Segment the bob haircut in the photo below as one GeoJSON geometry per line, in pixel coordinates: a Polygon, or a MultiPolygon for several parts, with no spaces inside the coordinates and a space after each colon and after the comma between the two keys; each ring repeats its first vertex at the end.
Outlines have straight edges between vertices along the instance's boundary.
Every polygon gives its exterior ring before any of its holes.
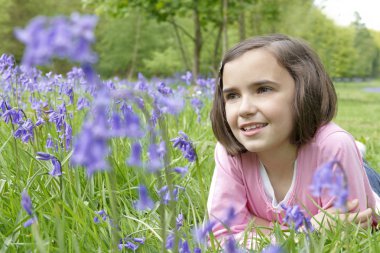
{"type": "Polygon", "coordinates": [[[223,96],[223,72],[225,64],[241,56],[248,51],[261,48],[266,49],[274,55],[280,65],[286,69],[295,81],[295,90],[293,108],[294,128],[290,138],[291,143],[300,146],[311,140],[314,136],[318,128],[332,120],[335,117],[337,97],[333,84],[318,56],[304,41],[279,34],[260,36],[251,38],[241,42],[232,48],[224,55],[219,72],[218,82],[215,88],[214,99],[210,115],[213,131],[216,138],[226,149],[230,155],[235,155],[247,151],[243,145],[236,140],[227,122],[225,108],[225,102],[223,96]]]}

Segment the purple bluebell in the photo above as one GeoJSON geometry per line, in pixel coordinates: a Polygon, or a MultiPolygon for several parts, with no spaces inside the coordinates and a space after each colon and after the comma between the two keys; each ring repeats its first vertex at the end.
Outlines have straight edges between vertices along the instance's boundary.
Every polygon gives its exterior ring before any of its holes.
{"type": "Polygon", "coordinates": [[[24,227],[28,227],[35,223],[37,220],[38,219],[34,216],[30,218],[23,224],[24,227]]]}
{"type": "Polygon", "coordinates": [[[172,196],[170,194],[169,187],[166,185],[159,189],[158,192],[161,198],[162,204],[163,202],[166,206],[168,204],[171,199],[171,197],[173,197],[174,202],[175,201],[178,201],[178,197],[179,189],[183,189],[184,188],[176,185],[173,190],[172,192],[172,196]]]}
{"type": "Polygon", "coordinates": [[[169,233],[169,234],[166,239],[166,243],[165,248],[168,249],[172,249],[174,245],[174,241],[175,237],[174,233],[169,233]]]}
{"type": "Polygon", "coordinates": [[[43,118],[39,117],[38,117],[36,122],[35,125],[36,127],[44,124],[45,122],[43,118]]]}
{"type": "Polygon", "coordinates": [[[66,150],[70,150],[71,149],[72,139],[72,129],[71,125],[66,122],[65,121],[64,127],[65,125],[65,131],[64,138],[66,139],[64,139],[66,147],[66,150]]]}
{"type": "Polygon", "coordinates": [[[122,250],[123,248],[127,248],[132,250],[135,251],[137,250],[139,246],[138,245],[133,243],[129,241],[128,241],[124,243],[120,243],[118,246],[119,250],[122,250]]]}
{"type": "Polygon", "coordinates": [[[148,209],[152,209],[154,207],[154,203],[149,196],[146,187],[142,185],[141,184],[138,188],[139,194],[139,199],[134,204],[135,209],[141,211],[148,209]]]}
{"type": "Polygon", "coordinates": [[[108,216],[105,211],[106,210],[99,210],[101,211],[96,211],[95,213],[96,215],[93,220],[94,220],[95,223],[99,223],[100,222],[99,217],[99,216],[101,217],[103,221],[107,221],[105,220],[109,217],[108,216]]]}
{"type": "Polygon", "coordinates": [[[281,246],[275,245],[270,245],[268,246],[261,251],[261,253],[283,253],[285,252],[283,248],[281,246]]]}
{"type": "Polygon", "coordinates": [[[230,226],[232,222],[235,218],[236,217],[236,213],[235,208],[231,206],[227,209],[226,216],[223,221],[223,224],[228,227],[230,226]]]}
{"type": "Polygon", "coordinates": [[[33,214],[33,210],[31,198],[29,196],[26,190],[23,190],[22,195],[21,201],[21,205],[28,214],[28,215],[32,216],[33,214]]]}
{"type": "Polygon", "coordinates": [[[157,86],[157,89],[161,94],[166,95],[173,94],[173,90],[170,87],[166,86],[164,82],[160,82],[157,86]]]}
{"type": "Polygon", "coordinates": [[[26,119],[28,120],[22,122],[22,121],[19,122],[19,126],[13,134],[15,138],[19,138],[20,139],[25,143],[26,143],[31,139],[33,139],[34,134],[33,132],[34,126],[31,120],[30,119],[26,119]]]}
{"type": "Polygon", "coordinates": [[[125,124],[125,134],[127,137],[136,138],[140,138],[144,136],[144,131],[142,130],[142,126],[141,126],[139,117],[131,110],[127,110],[124,112],[125,124]]]}
{"type": "Polygon", "coordinates": [[[193,251],[195,253],[202,253],[202,250],[200,248],[196,247],[195,247],[193,251]]]}
{"type": "Polygon", "coordinates": [[[182,95],[178,92],[177,91],[175,95],[173,94],[169,96],[165,96],[160,94],[156,96],[155,97],[155,104],[158,109],[162,112],[160,113],[166,113],[174,115],[178,115],[183,109],[185,105],[185,101],[182,95]]]}
{"type": "Polygon", "coordinates": [[[132,144],[131,150],[131,154],[128,160],[127,159],[127,164],[130,166],[141,167],[142,165],[141,157],[142,149],[142,148],[139,142],[136,142],[132,144]]]}
{"type": "Polygon", "coordinates": [[[12,55],[2,54],[0,58],[0,73],[1,73],[6,69],[11,68],[15,65],[15,61],[13,56],[12,55]]]}
{"type": "MultiPolygon", "coordinates": [[[[104,130],[99,129],[100,134],[94,132],[95,128],[91,122],[86,122],[83,127],[74,145],[74,150],[73,154],[71,158],[71,163],[75,166],[84,166],[87,170],[87,176],[91,177],[95,172],[109,170],[109,165],[106,159],[109,153],[108,140],[106,136],[100,135],[106,131],[107,133],[107,128],[104,128],[104,130]]],[[[98,127],[101,127],[101,122],[99,122],[98,127]]]]}
{"type": "Polygon", "coordinates": [[[181,239],[180,243],[181,242],[179,246],[179,253],[191,253],[188,242],[186,240],[182,241],[181,239]]]}
{"type": "Polygon", "coordinates": [[[188,71],[183,75],[181,76],[181,80],[183,81],[188,85],[190,85],[192,81],[192,73],[189,71],[188,71]]]}
{"type": "Polygon", "coordinates": [[[146,91],[148,90],[148,86],[146,78],[144,77],[142,73],[138,73],[138,81],[135,88],[141,91],[146,91]]]}
{"type": "Polygon", "coordinates": [[[310,219],[305,216],[298,205],[290,206],[288,207],[284,205],[282,205],[282,207],[285,211],[285,215],[284,222],[290,226],[294,226],[294,228],[297,232],[304,225],[306,230],[310,232],[314,230],[311,224],[310,219]]]}
{"type": "Polygon", "coordinates": [[[181,213],[179,213],[176,218],[176,226],[177,230],[183,226],[184,219],[183,218],[183,214],[181,213]]]}
{"type": "Polygon", "coordinates": [[[200,113],[203,106],[203,102],[198,98],[194,98],[191,100],[191,104],[193,108],[197,115],[197,120],[199,123],[201,119],[201,115],[200,113]]]}
{"type": "Polygon", "coordinates": [[[37,154],[36,159],[41,160],[47,161],[50,160],[53,166],[53,170],[48,173],[52,176],[58,176],[62,175],[62,169],[60,161],[54,156],[50,154],[42,152],[37,152],[37,154]]]}
{"type": "Polygon", "coordinates": [[[37,17],[32,20],[25,29],[16,28],[15,34],[18,39],[26,45],[23,60],[23,64],[28,67],[39,65],[44,65],[50,62],[53,57],[65,58],[82,64],[95,63],[97,59],[96,54],[91,50],[91,46],[95,40],[94,33],[94,28],[97,22],[97,16],[81,15],[75,13],[69,18],[60,16],[52,18],[42,17],[37,17]]]}
{"type": "Polygon", "coordinates": [[[148,158],[149,158],[147,166],[148,167],[148,171],[153,173],[163,168],[163,164],[162,157],[159,153],[157,144],[153,144],[155,143],[151,144],[150,145],[148,149],[148,158]]]}
{"type": "Polygon", "coordinates": [[[214,221],[207,221],[200,226],[201,227],[195,227],[197,228],[193,229],[193,236],[194,240],[198,243],[205,244],[207,240],[207,234],[211,232],[213,227],[214,227],[215,223],[214,221]]]}
{"type": "Polygon", "coordinates": [[[145,238],[143,237],[139,237],[141,238],[133,238],[133,241],[138,243],[143,244],[145,243],[145,238]]]}
{"type": "Polygon", "coordinates": [[[239,248],[236,242],[236,241],[233,236],[230,236],[227,240],[226,245],[225,243],[223,253],[242,253],[244,252],[240,249],[239,248]]]}
{"type": "Polygon", "coordinates": [[[183,167],[176,167],[172,170],[179,174],[183,177],[185,176],[188,171],[188,167],[187,166],[183,167]]]}
{"type": "Polygon", "coordinates": [[[48,173],[52,176],[58,176],[62,175],[62,169],[60,161],[57,159],[55,158],[51,160],[51,161],[53,165],[53,170],[48,173]]]}
{"type": "Polygon", "coordinates": [[[190,162],[192,162],[196,160],[196,153],[191,142],[188,137],[184,132],[180,131],[179,134],[180,136],[175,138],[171,140],[173,143],[173,147],[177,148],[181,150],[184,157],[190,162]]]}
{"type": "Polygon", "coordinates": [[[328,162],[322,166],[315,172],[312,183],[310,187],[313,196],[320,197],[327,192],[330,196],[334,198],[334,207],[345,210],[348,197],[348,189],[346,177],[345,173],[342,168],[340,162],[336,160],[333,160],[328,162]]]}
{"type": "Polygon", "coordinates": [[[80,97],[77,102],[77,110],[79,111],[89,107],[90,105],[90,103],[87,98],[83,97],[80,97]]]}

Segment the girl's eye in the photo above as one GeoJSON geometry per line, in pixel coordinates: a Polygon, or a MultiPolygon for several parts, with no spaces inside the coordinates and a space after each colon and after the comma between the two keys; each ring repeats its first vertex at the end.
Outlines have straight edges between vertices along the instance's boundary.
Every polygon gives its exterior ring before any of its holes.
{"type": "Polygon", "coordinates": [[[264,93],[272,91],[272,88],[267,86],[261,86],[263,87],[259,87],[257,90],[257,93],[264,93]]]}
{"type": "Polygon", "coordinates": [[[230,93],[225,95],[225,100],[232,100],[238,98],[238,94],[234,93],[230,93]]]}

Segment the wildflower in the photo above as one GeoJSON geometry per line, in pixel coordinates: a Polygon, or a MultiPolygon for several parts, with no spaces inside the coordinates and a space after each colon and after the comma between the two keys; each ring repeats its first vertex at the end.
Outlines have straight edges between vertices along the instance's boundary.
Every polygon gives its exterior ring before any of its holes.
{"type": "Polygon", "coordinates": [[[106,221],[107,217],[108,217],[105,211],[106,210],[101,210],[96,212],[97,216],[95,216],[93,220],[94,220],[95,223],[99,223],[100,222],[99,220],[99,216],[101,216],[102,220],[105,221],[106,221]]]}
{"type": "Polygon", "coordinates": [[[18,39],[26,45],[23,59],[23,63],[27,68],[37,65],[44,65],[50,62],[53,57],[66,58],[83,64],[94,63],[96,62],[97,58],[96,54],[91,50],[91,44],[95,41],[94,32],[93,31],[97,22],[97,17],[89,15],[80,15],[76,13],[73,13],[70,18],[60,16],[52,18],[42,17],[40,16],[33,19],[25,29],[16,28],[15,34],[18,39]]]}
{"type": "Polygon", "coordinates": [[[243,251],[239,249],[235,240],[233,236],[230,236],[227,241],[224,248],[223,252],[226,253],[242,253],[243,251]]]}
{"type": "Polygon", "coordinates": [[[180,246],[179,252],[182,253],[191,253],[189,246],[187,241],[185,239],[182,243],[182,239],[180,242],[181,242],[179,246],[180,246]]]}
{"type": "Polygon", "coordinates": [[[154,206],[154,204],[150,197],[149,198],[148,192],[145,186],[141,185],[138,187],[139,193],[139,200],[134,203],[134,206],[136,210],[142,211],[148,209],[152,209],[154,206]]]}
{"type": "Polygon", "coordinates": [[[118,246],[119,250],[122,250],[123,248],[127,248],[132,250],[135,251],[137,250],[139,246],[129,241],[128,241],[124,243],[120,243],[118,246]]]}
{"type": "Polygon", "coordinates": [[[315,173],[313,177],[313,181],[311,186],[310,186],[313,196],[318,197],[322,195],[324,191],[327,191],[329,195],[335,199],[334,203],[334,207],[345,210],[348,197],[348,188],[345,175],[343,170],[341,167],[340,162],[336,160],[332,160],[319,168],[315,173]]]}
{"type": "Polygon", "coordinates": [[[281,246],[275,245],[270,245],[268,246],[261,251],[261,253],[283,253],[285,252],[281,246]]]}
{"type": "Polygon", "coordinates": [[[88,108],[90,106],[90,102],[85,98],[84,97],[80,97],[77,102],[77,110],[79,111],[85,109],[83,108],[88,108]]]}
{"type": "Polygon", "coordinates": [[[176,167],[172,170],[179,174],[181,174],[181,175],[183,178],[188,171],[188,167],[186,166],[184,167],[176,167]]]}
{"type": "Polygon", "coordinates": [[[183,215],[181,212],[176,218],[176,226],[177,230],[181,227],[183,226],[183,215]]]}
{"type": "Polygon", "coordinates": [[[149,157],[148,166],[148,170],[151,172],[156,172],[163,167],[162,157],[158,151],[158,148],[156,144],[150,144],[149,148],[148,149],[148,159],[149,157]]]}
{"type": "Polygon", "coordinates": [[[24,223],[24,227],[27,227],[31,225],[37,221],[37,218],[34,216],[33,211],[32,202],[26,190],[23,190],[21,200],[21,205],[28,214],[31,217],[24,223]]]}
{"type": "Polygon", "coordinates": [[[175,138],[171,140],[173,143],[173,147],[177,148],[181,150],[184,157],[190,162],[191,162],[195,161],[196,157],[196,153],[191,142],[190,143],[188,136],[183,132],[181,131],[179,132],[180,136],[175,138]]]}
{"type": "Polygon", "coordinates": [[[62,175],[61,166],[61,164],[59,160],[54,156],[50,154],[42,152],[37,152],[37,154],[36,159],[41,160],[47,161],[50,160],[53,165],[53,170],[48,173],[52,176],[58,176],[62,175]]]}
{"type": "Polygon", "coordinates": [[[173,94],[173,90],[170,87],[166,86],[164,82],[160,82],[157,86],[157,89],[161,94],[166,95],[173,94]]]}
{"type": "Polygon", "coordinates": [[[191,100],[191,104],[194,109],[195,113],[196,111],[197,117],[197,121],[200,122],[201,117],[200,113],[203,106],[203,102],[198,98],[194,98],[191,100]]]}
{"type": "Polygon", "coordinates": [[[134,142],[131,148],[131,153],[130,157],[127,162],[128,165],[133,166],[140,167],[142,166],[141,157],[142,148],[139,142],[136,142],[135,144],[134,142]]]}
{"type": "Polygon", "coordinates": [[[189,71],[187,71],[183,76],[182,74],[181,79],[188,85],[190,85],[192,80],[192,73],[189,71]]]}
{"type": "Polygon", "coordinates": [[[305,216],[298,205],[294,205],[293,207],[287,207],[284,205],[282,205],[282,208],[286,211],[285,214],[284,222],[288,224],[290,226],[294,226],[294,228],[297,232],[302,226],[303,225],[305,225],[305,229],[308,231],[312,231],[314,230],[310,222],[310,219],[306,217],[305,216]]]}
{"type": "Polygon", "coordinates": [[[138,243],[143,244],[145,243],[145,238],[143,237],[141,238],[133,238],[133,242],[134,241],[138,243]]]}
{"type": "Polygon", "coordinates": [[[196,253],[200,253],[203,251],[201,249],[196,247],[196,249],[195,247],[193,252],[196,253]]]}
{"type": "MultiPolygon", "coordinates": [[[[158,192],[161,198],[161,201],[166,205],[168,204],[171,199],[170,190],[169,192],[169,187],[166,185],[162,187],[158,192]]],[[[173,197],[173,200],[176,201],[178,200],[178,189],[179,189],[183,188],[179,186],[175,186],[172,193],[173,197]]]]}
{"type": "Polygon", "coordinates": [[[193,231],[193,236],[194,240],[198,243],[205,244],[207,239],[206,237],[209,232],[211,232],[212,228],[214,227],[215,223],[216,222],[212,221],[210,222],[206,222],[200,227],[196,227],[193,231]]]}

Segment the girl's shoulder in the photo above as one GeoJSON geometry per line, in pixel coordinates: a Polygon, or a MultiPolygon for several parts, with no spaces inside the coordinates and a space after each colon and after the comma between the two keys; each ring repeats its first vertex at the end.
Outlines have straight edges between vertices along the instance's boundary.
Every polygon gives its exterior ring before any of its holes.
{"type": "Polygon", "coordinates": [[[313,137],[313,142],[320,145],[324,144],[327,145],[331,145],[335,146],[339,144],[340,143],[345,143],[354,144],[354,139],[352,135],[338,125],[332,122],[329,122],[319,128],[314,138],[313,137]]]}

